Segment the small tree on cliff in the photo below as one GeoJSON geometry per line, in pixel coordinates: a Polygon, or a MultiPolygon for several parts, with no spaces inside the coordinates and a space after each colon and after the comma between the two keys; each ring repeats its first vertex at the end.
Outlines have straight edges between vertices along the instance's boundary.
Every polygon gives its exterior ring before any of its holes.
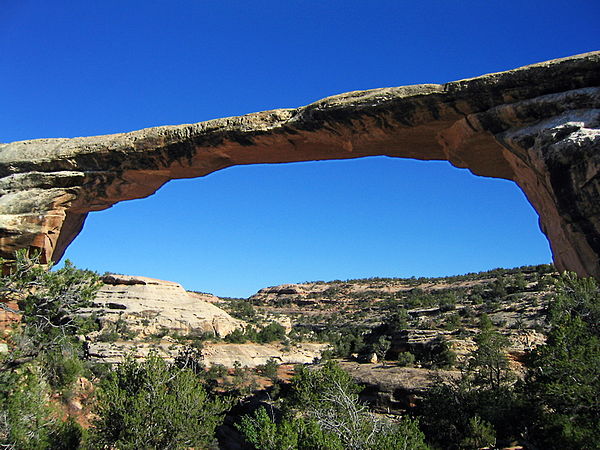
{"type": "Polygon", "coordinates": [[[77,309],[89,304],[99,286],[97,275],[91,272],[76,270],[68,261],[62,269],[50,273],[50,265],[41,265],[37,254],[19,251],[13,261],[0,260],[0,264],[6,273],[0,277],[0,308],[21,315],[21,324],[10,336],[10,351],[0,364],[0,448],[28,448],[44,449],[77,448],[83,435],[81,428],[71,420],[63,421],[48,400],[50,396],[70,387],[84,367],[78,358],[81,349],[73,335],[84,331],[90,324],[76,315],[77,309]],[[19,309],[14,309],[7,305],[11,302],[17,302],[19,309]]]}
{"type": "Polygon", "coordinates": [[[101,284],[97,273],[76,269],[67,259],[63,268],[51,272],[52,264],[42,265],[38,254],[21,250],[15,253],[15,261],[7,261],[0,258],[0,264],[8,273],[0,278],[0,307],[21,315],[21,330],[15,355],[29,357],[37,355],[42,351],[48,351],[70,339],[75,334],[88,331],[96,324],[75,314],[78,310],[90,304],[101,284]],[[12,301],[16,301],[20,309],[14,310],[6,305],[12,301]]]}
{"type": "Polygon", "coordinates": [[[509,343],[508,339],[496,330],[487,315],[483,315],[480,321],[480,333],[474,338],[478,348],[474,352],[469,363],[469,368],[473,373],[475,383],[480,386],[492,390],[497,390],[513,379],[506,353],[506,348],[509,343]]]}

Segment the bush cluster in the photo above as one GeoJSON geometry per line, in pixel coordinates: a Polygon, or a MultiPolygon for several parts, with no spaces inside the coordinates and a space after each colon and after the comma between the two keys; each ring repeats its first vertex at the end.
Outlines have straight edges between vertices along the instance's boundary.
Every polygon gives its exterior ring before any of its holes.
{"type": "Polygon", "coordinates": [[[357,397],[360,389],[338,365],[330,361],[319,369],[311,370],[306,367],[300,367],[293,379],[291,394],[276,414],[274,409],[261,407],[251,415],[243,416],[238,426],[247,441],[259,450],[307,449],[339,450],[344,449],[369,449],[380,450],[411,449],[415,450],[428,448],[424,441],[424,435],[419,429],[417,421],[407,418],[396,421],[376,417],[357,397]]]}
{"type": "Polygon", "coordinates": [[[437,382],[427,393],[421,408],[421,417],[428,440],[444,448],[476,448],[498,444],[510,445],[516,442],[524,442],[532,448],[563,449],[600,449],[600,364],[600,289],[594,279],[580,279],[568,273],[561,276],[555,287],[556,294],[550,304],[547,319],[550,330],[545,344],[538,346],[532,353],[526,365],[526,378],[520,382],[511,374],[505,350],[508,340],[497,331],[485,316],[481,319],[480,332],[476,339],[478,347],[462,377],[454,382],[437,382]]]}
{"type": "MultiPolygon", "coordinates": [[[[526,362],[526,377],[520,381],[512,375],[506,355],[507,340],[484,314],[480,318],[475,350],[458,379],[435,382],[417,409],[419,420],[407,416],[397,420],[377,416],[357,398],[360,388],[333,361],[318,368],[300,367],[280,399],[241,418],[237,425],[249,445],[259,449],[424,449],[431,445],[441,448],[480,448],[520,443],[532,448],[600,448],[600,290],[596,281],[563,274],[557,281],[545,324],[548,334],[546,343],[537,347],[526,362]]],[[[14,262],[0,261],[12,269],[0,278],[0,302],[18,301],[22,322],[9,336],[10,352],[0,360],[0,447],[22,449],[133,448],[206,448],[215,445],[215,432],[233,402],[217,392],[217,380],[229,378],[239,391],[251,391],[247,370],[237,364],[232,372],[221,366],[204,367],[199,350],[201,340],[181,353],[171,365],[154,354],[141,363],[130,358],[112,370],[91,366],[77,336],[97,329],[96,319],[78,313],[89,304],[99,286],[97,274],[76,269],[68,262],[63,269],[52,271],[40,265],[37,257],[19,251],[14,262]],[[89,431],[65,416],[60,404],[70,399],[80,376],[98,376],[95,419],[89,431]]],[[[506,301],[528,287],[528,282],[551,283],[553,277],[534,277],[530,271],[527,279],[513,271],[498,270],[471,278],[497,275],[496,280],[474,292],[456,291],[431,294],[414,290],[401,300],[392,297],[381,303],[390,314],[376,327],[335,328],[334,320],[321,334],[336,343],[337,356],[370,351],[386,356],[394,336],[407,328],[412,319],[404,308],[413,305],[433,305],[447,311],[448,327],[456,328],[464,318],[474,319],[472,311],[461,314],[451,312],[457,303],[474,296],[487,303],[506,301]]],[[[432,367],[445,367],[452,364],[453,353],[445,340],[440,340],[425,354],[402,352],[398,355],[398,365],[427,364],[432,367]]],[[[239,330],[228,337],[228,342],[269,342],[285,340],[285,329],[275,322],[264,327],[239,330]]],[[[276,361],[269,361],[260,371],[278,386],[276,361]]],[[[252,319],[252,311],[242,303],[235,306],[240,314],[252,319]]],[[[341,281],[328,294],[336,296],[343,287],[341,281]]],[[[122,327],[115,331],[119,336],[127,330],[122,327]]],[[[547,276],[552,267],[540,268],[547,276]]]]}
{"type": "Polygon", "coordinates": [[[258,329],[250,326],[242,330],[238,328],[225,337],[225,342],[242,344],[247,342],[268,343],[277,341],[281,341],[286,338],[285,329],[281,324],[274,322],[258,329]]]}

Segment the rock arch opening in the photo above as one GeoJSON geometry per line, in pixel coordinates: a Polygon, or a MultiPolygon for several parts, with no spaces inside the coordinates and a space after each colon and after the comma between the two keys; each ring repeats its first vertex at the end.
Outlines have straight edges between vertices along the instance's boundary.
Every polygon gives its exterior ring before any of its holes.
{"type": "Polygon", "coordinates": [[[9,257],[19,248],[41,248],[44,258],[58,260],[80,231],[89,212],[102,210],[122,201],[149,196],[170,179],[198,177],[230,166],[254,164],[354,158],[379,155],[427,160],[445,160],[478,175],[512,180],[521,188],[539,215],[541,228],[550,241],[556,267],[600,278],[600,107],[600,52],[593,52],[442,85],[420,85],[355,92],[330,97],[301,108],[275,110],[188,125],[152,128],[123,134],[69,139],[46,139],[0,144],[0,256],[9,257]]]}
{"type": "Polygon", "coordinates": [[[352,160],[236,167],[216,172],[203,178],[170,182],[148,199],[119,204],[109,210],[91,214],[82,233],[65,254],[79,265],[101,271],[112,271],[176,280],[190,289],[212,292],[223,296],[246,297],[265,286],[299,281],[378,277],[440,276],[491,269],[495,267],[547,263],[551,258],[546,239],[538,229],[537,216],[522,194],[513,183],[474,176],[467,171],[454,168],[446,162],[426,162],[395,158],[374,157],[352,160]]]}

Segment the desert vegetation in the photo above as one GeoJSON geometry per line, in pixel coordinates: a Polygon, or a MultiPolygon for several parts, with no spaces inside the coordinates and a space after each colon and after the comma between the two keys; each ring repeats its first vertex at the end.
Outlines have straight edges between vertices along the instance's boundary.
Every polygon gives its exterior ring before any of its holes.
{"type": "Polygon", "coordinates": [[[596,280],[555,273],[551,266],[538,266],[435,279],[374,279],[306,283],[259,293],[250,299],[221,299],[222,305],[250,325],[224,337],[224,342],[277,342],[289,346],[308,341],[330,343],[330,350],[313,364],[284,369],[274,358],[256,368],[204,364],[203,343],[220,339],[212,335],[171,335],[182,347],[174,359],[168,361],[151,352],[144,360],[130,357],[116,366],[94,362],[87,353],[85,335],[96,331],[108,341],[128,335],[128,323],[118,323],[114,329],[101,331],[98,316],[78,313],[88,307],[101,283],[97,274],[67,265],[52,272],[34,256],[20,251],[12,262],[2,261],[7,270],[0,280],[1,308],[18,319],[1,336],[7,351],[0,356],[0,443],[6,448],[24,449],[63,448],[227,448],[223,436],[237,434],[239,446],[261,449],[368,449],[475,448],[520,445],[529,448],[598,448],[600,444],[600,335],[600,292],[596,280]],[[345,368],[348,363],[410,377],[425,373],[433,380],[407,404],[383,407],[366,396],[367,387],[357,382],[345,368]],[[268,319],[279,316],[291,317],[293,326],[289,332],[278,322],[268,319]],[[519,347],[519,338],[540,337],[519,347]]]}

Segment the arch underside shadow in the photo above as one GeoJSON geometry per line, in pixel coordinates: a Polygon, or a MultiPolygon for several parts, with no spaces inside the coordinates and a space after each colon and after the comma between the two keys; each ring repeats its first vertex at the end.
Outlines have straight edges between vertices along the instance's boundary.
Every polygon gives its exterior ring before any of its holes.
{"type": "Polygon", "coordinates": [[[445,162],[425,162],[394,158],[375,157],[352,160],[274,165],[239,166],[214,173],[204,178],[170,181],[149,198],[116,205],[109,210],[90,214],[84,230],[64,254],[79,265],[97,270],[144,274],[157,279],[176,279],[188,288],[234,297],[246,297],[263,287],[299,280],[326,280],[377,277],[433,277],[505,267],[545,263],[550,261],[548,242],[537,227],[538,217],[515,184],[504,180],[476,177],[445,162]]]}
{"type": "Polygon", "coordinates": [[[381,155],[426,160],[446,160],[478,175],[512,180],[521,188],[540,217],[540,227],[549,239],[557,268],[600,277],[599,145],[600,141],[600,52],[595,52],[443,85],[419,85],[350,93],[324,99],[302,108],[269,111],[189,125],[152,128],[123,134],[69,139],[42,139],[0,145],[0,255],[9,258],[17,248],[40,248],[47,259],[58,260],[80,231],[88,212],[105,209],[120,201],[148,196],[170,179],[197,177],[234,165],[352,158],[381,155]]]}

